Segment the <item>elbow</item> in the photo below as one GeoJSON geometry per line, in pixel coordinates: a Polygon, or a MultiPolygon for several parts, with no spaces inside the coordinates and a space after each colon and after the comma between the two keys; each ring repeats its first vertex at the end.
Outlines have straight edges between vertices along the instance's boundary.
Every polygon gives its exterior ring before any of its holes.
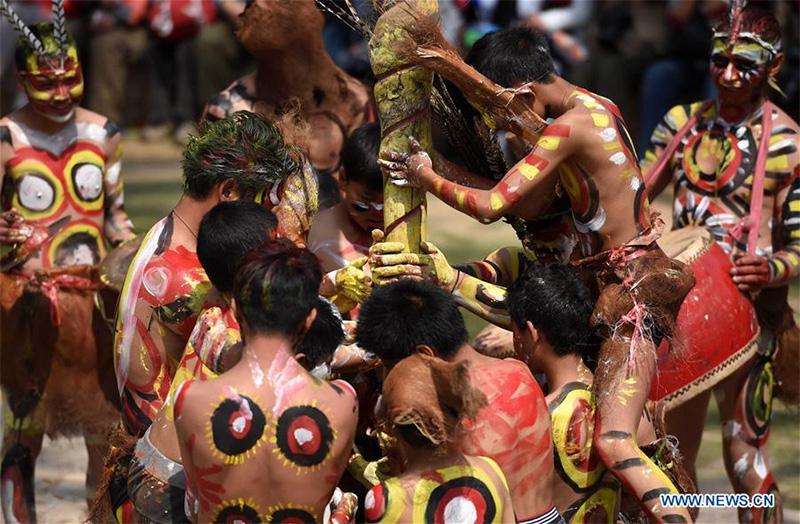
{"type": "Polygon", "coordinates": [[[493,202],[497,197],[492,198],[493,194],[489,193],[485,198],[479,198],[475,206],[475,211],[471,215],[484,224],[491,224],[501,219],[507,212],[506,206],[499,202],[493,202]]]}

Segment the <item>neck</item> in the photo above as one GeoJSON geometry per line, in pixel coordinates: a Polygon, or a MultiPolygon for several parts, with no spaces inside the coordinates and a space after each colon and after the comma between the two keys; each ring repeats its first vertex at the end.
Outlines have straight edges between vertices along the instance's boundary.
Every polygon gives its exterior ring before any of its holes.
{"type": "Polygon", "coordinates": [[[558,117],[571,108],[571,103],[568,99],[577,87],[556,74],[554,81],[549,84],[537,84],[535,88],[536,98],[547,108],[549,108],[549,117],[558,117]]]}
{"type": "Polygon", "coordinates": [[[289,52],[282,50],[260,53],[256,77],[256,85],[258,98],[270,104],[278,104],[286,101],[292,97],[297,97],[305,108],[307,101],[313,98],[315,90],[320,90],[328,96],[336,89],[337,79],[341,72],[328,55],[321,42],[310,42],[306,47],[295,47],[289,52]]]}
{"type": "Polygon", "coordinates": [[[766,99],[762,92],[748,99],[744,99],[737,97],[718,96],[717,101],[717,105],[718,115],[726,122],[730,124],[734,123],[738,123],[744,120],[754,113],[765,104],[766,99]]]}
{"type": "Polygon", "coordinates": [[[248,358],[255,358],[259,364],[266,365],[275,359],[279,356],[294,359],[291,342],[285,336],[279,335],[248,334],[244,348],[244,355],[248,358]]]}
{"type": "Polygon", "coordinates": [[[466,360],[473,360],[477,357],[483,356],[475,350],[468,342],[459,348],[454,356],[451,360],[451,362],[458,362],[466,360]]]}
{"type": "MultiPolygon", "coordinates": [[[[439,450],[424,448],[412,447],[405,444],[405,455],[407,459],[406,470],[419,471],[424,471],[438,468],[438,463],[452,455],[449,451],[443,453],[439,450]]],[[[444,460],[445,462],[452,463],[452,461],[444,460]]]]}
{"type": "Polygon", "coordinates": [[[196,242],[196,236],[198,232],[200,223],[204,215],[219,202],[214,198],[210,197],[203,200],[197,200],[185,193],[172,210],[181,218],[175,218],[173,226],[181,228],[188,229],[188,231],[196,242]]]}
{"type": "Polygon", "coordinates": [[[578,381],[585,382],[591,375],[590,371],[585,366],[579,355],[572,354],[560,357],[555,356],[543,366],[548,386],[550,392],[556,391],[568,383],[578,381]]]}

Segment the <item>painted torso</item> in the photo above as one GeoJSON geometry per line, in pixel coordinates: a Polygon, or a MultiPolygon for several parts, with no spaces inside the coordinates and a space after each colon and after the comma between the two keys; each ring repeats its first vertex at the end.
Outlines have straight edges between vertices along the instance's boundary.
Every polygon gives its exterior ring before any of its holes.
{"type": "MultiPolygon", "coordinates": [[[[648,198],[638,165],[638,159],[625,123],[617,106],[607,99],[582,89],[576,89],[569,98],[574,104],[572,111],[580,111],[582,120],[586,122],[590,137],[583,140],[587,147],[558,166],[559,180],[570,201],[574,223],[577,230],[581,234],[598,237],[596,245],[609,247],[607,237],[614,246],[629,242],[647,229],[650,223],[648,198]],[[612,210],[613,217],[608,216],[608,210],[612,210]]],[[[543,134],[553,137],[537,145],[544,147],[558,147],[559,135],[571,133],[569,129],[560,130],[555,126],[549,126],[543,134]]]]}
{"type": "Polygon", "coordinates": [[[474,365],[470,373],[473,386],[486,396],[488,405],[480,410],[475,419],[462,421],[465,431],[453,438],[460,452],[466,455],[485,456],[491,458],[499,465],[506,477],[518,518],[524,519],[544,513],[550,503],[548,499],[543,505],[536,499],[545,485],[549,490],[553,462],[549,423],[544,396],[527,367],[521,362],[511,359],[492,360],[490,365],[474,365]]]}
{"type": "Polygon", "coordinates": [[[412,475],[408,474],[390,479],[372,488],[365,497],[364,504],[366,521],[372,523],[382,522],[386,523],[409,522],[431,524],[465,522],[500,523],[505,521],[507,486],[502,472],[493,460],[483,457],[469,457],[461,456],[455,465],[412,475]]]}
{"type": "Polygon", "coordinates": [[[168,393],[161,409],[153,421],[150,431],[150,441],[163,454],[172,460],[180,462],[180,454],[174,424],[174,401],[178,390],[188,380],[202,381],[217,377],[224,369],[225,360],[228,353],[241,345],[241,336],[238,323],[231,309],[214,306],[204,310],[198,317],[196,323],[187,343],[181,360],[177,367],[168,393]]]}
{"type": "Polygon", "coordinates": [[[49,134],[30,127],[16,113],[0,120],[0,141],[3,147],[3,176],[2,199],[3,209],[16,209],[30,225],[48,236],[44,242],[20,268],[27,271],[55,267],[97,264],[106,254],[108,243],[116,243],[134,236],[131,225],[123,209],[123,191],[120,169],[121,148],[117,126],[100,115],[78,108],[74,120],[56,134],[49,134]]]}
{"type": "Polygon", "coordinates": [[[174,410],[175,420],[188,480],[187,499],[199,522],[256,522],[320,522],[324,510],[346,466],[354,436],[357,417],[357,399],[351,386],[343,381],[322,382],[311,377],[286,350],[281,350],[269,364],[261,368],[258,358],[245,350],[242,360],[232,369],[215,379],[204,382],[187,382],[177,391],[174,410]]]}
{"type": "Polygon", "coordinates": [[[194,252],[181,245],[173,245],[173,216],[169,215],[153,227],[147,235],[128,272],[121,296],[116,325],[115,354],[115,365],[123,406],[123,416],[126,427],[131,433],[140,434],[148,427],[161,407],[169,390],[179,360],[201,310],[220,303],[221,299],[209,281],[194,252]]]}
{"type": "Polygon", "coordinates": [[[549,408],[552,430],[555,469],[558,475],[554,486],[554,501],[567,522],[572,523],[606,522],[611,523],[615,522],[619,504],[619,487],[610,475],[606,475],[606,469],[592,449],[594,429],[594,405],[590,386],[580,382],[571,382],[550,396],[549,408]]]}
{"type": "MultiPolygon", "coordinates": [[[[673,227],[700,226],[707,228],[727,253],[737,247],[746,251],[746,235],[738,245],[729,232],[743,217],[750,213],[750,202],[755,168],[761,136],[763,108],[737,124],[731,125],[718,118],[716,106],[712,104],[699,118],[679,144],[666,169],[670,171],[675,189],[673,227]]],[[[800,177],[800,156],[797,149],[798,126],[784,113],[773,106],[772,129],[767,155],[763,205],[759,227],[758,254],[770,255],[773,251],[775,220],[783,203],[776,200],[780,192],[800,177]]],[[[654,150],[660,152],[683,127],[690,118],[702,109],[703,102],[672,108],[653,134],[652,143],[654,150]]],[[[642,164],[645,171],[657,160],[655,152],[649,150],[642,164]]],[[[798,202],[790,212],[797,213],[796,233],[800,239],[800,193],[798,202]]]]}

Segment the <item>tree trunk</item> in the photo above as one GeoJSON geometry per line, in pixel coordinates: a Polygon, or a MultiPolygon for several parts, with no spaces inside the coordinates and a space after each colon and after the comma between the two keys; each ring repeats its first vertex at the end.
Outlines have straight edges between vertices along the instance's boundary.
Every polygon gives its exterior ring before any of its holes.
{"type": "MultiPolygon", "coordinates": [[[[438,19],[438,5],[436,0],[402,0],[393,4],[380,16],[374,28],[374,34],[369,43],[370,62],[377,79],[374,92],[382,132],[381,151],[388,150],[409,152],[408,136],[414,136],[427,151],[432,150],[430,111],[430,100],[433,76],[431,71],[412,63],[404,49],[414,45],[405,30],[418,17],[429,17],[438,19]]],[[[405,243],[405,252],[419,253],[419,243],[425,239],[425,193],[421,188],[397,187],[384,178],[384,229],[386,241],[405,243]]]]}

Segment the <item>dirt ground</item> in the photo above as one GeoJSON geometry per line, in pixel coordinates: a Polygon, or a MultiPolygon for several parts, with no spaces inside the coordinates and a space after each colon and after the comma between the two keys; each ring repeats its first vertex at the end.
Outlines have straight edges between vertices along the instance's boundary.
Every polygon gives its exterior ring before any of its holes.
{"type": "MultiPolygon", "coordinates": [[[[126,140],[125,166],[123,170],[126,186],[126,206],[141,233],[171,208],[181,191],[180,180],[179,151],[173,146],[143,144],[135,140],[126,140]]],[[[46,441],[37,466],[36,486],[39,521],[45,523],[79,523],[85,519],[84,480],[86,453],[81,437],[72,440],[46,441]]],[[[428,238],[442,248],[452,263],[464,262],[501,246],[517,244],[517,240],[509,226],[500,223],[485,227],[449,209],[431,198],[429,204],[428,238]]],[[[782,408],[779,425],[773,427],[769,456],[779,483],[790,506],[784,510],[785,522],[800,523],[800,432],[796,415],[787,414],[782,408]]],[[[720,451],[721,436],[711,409],[704,434],[704,442],[698,462],[700,490],[706,493],[730,493],[720,451]]],[[[699,523],[736,523],[735,509],[703,510],[699,523]]],[[[669,215],[668,200],[656,202],[668,219],[669,215]]],[[[470,332],[475,333],[481,325],[473,319],[469,319],[470,332]]]]}

